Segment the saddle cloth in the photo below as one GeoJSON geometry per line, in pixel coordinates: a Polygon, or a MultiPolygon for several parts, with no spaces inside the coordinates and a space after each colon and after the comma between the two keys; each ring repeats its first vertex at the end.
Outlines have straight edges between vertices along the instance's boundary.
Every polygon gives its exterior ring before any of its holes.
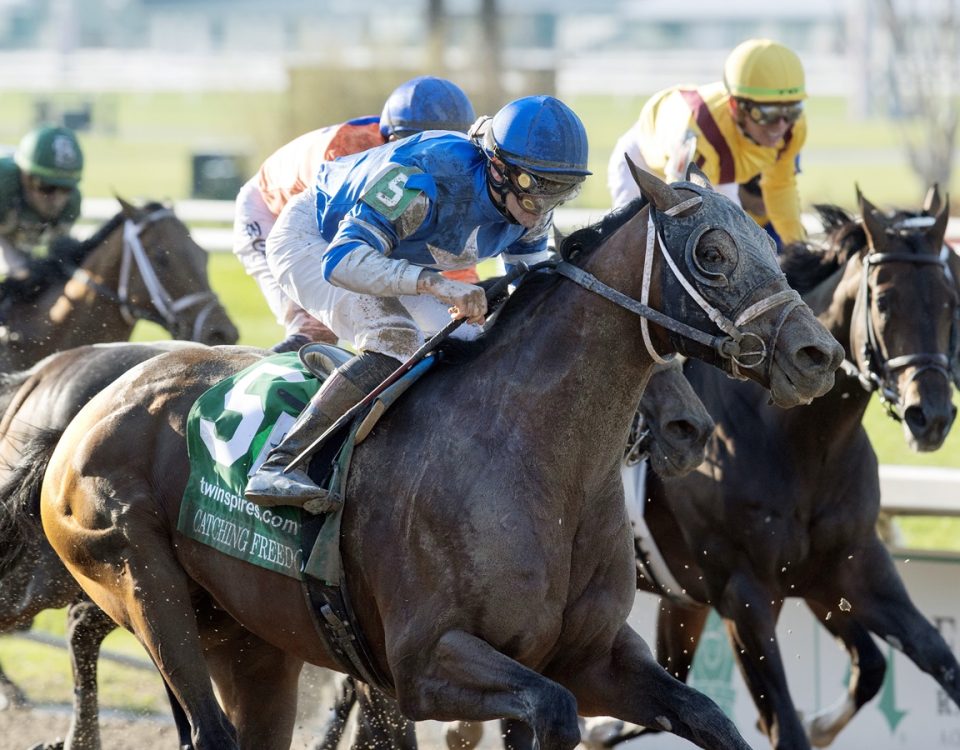
{"type": "MultiPolygon", "coordinates": [[[[190,475],[183,495],[177,529],[188,537],[238,559],[299,580],[311,575],[335,584],[339,582],[339,513],[313,519],[296,507],[261,507],[244,499],[246,481],[288,431],[306,404],[322,385],[322,379],[304,365],[296,352],[271,355],[208,389],[192,406],[187,423],[187,441],[190,475]]],[[[435,363],[429,356],[384,392],[348,427],[325,444],[311,460],[310,475],[323,486],[335,485],[342,498],[354,445],[369,433],[375,422],[402,393],[435,363]]]]}

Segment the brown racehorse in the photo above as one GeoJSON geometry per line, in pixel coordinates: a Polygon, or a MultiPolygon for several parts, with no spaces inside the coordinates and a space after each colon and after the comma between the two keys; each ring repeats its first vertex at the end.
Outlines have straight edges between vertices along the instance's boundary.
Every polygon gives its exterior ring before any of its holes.
{"type": "Polygon", "coordinates": [[[171,209],[154,202],[138,208],[118,198],[121,210],[80,247],[75,267],[70,260],[64,274],[31,299],[5,299],[0,337],[0,372],[23,370],[51,353],[86,344],[128,340],[138,318],[163,325],[173,338],[212,344],[233,344],[239,335],[210,286],[207,275],[207,254],[193,239],[188,230],[171,209]]]}
{"type": "MultiPolygon", "coordinates": [[[[953,701],[960,703],[960,665],[936,629],[913,605],[887,551],[875,531],[880,501],[877,459],[861,421],[874,389],[884,395],[893,414],[902,420],[907,441],[916,450],[935,450],[942,444],[955,417],[949,376],[952,341],[956,341],[958,290],[942,252],[948,209],[934,190],[922,216],[885,216],[861,198],[862,221],[854,221],[837,209],[822,209],[830,231],[827,251],[819,254],[802,247],[789,248],[784,260],[787,276],[846,350],[848,362],[833,391],[809,405],[788,412],[767,406],[765,393],[747,383],[729,383],[691,362],[686,373],[719,425],[700,470],[680,480],[650,481],[647,519],[655,539],[688,596],[683,601],[663,598],[658,628],[658,659],[674,674],[685,680],[711,605],[725,619],[737,661],[760,714],[760,725],[778,750],[798,750],[827,745],[882,686],[886,662],[870,633],[893,645],[934,678],[953,701]],[[786,597],[802,597],[827,630],[844,643],[852,662],[847,694],[833,707],[801,720],[790,694],[774,628],[786,597]]],[[[659,593],[654,581],[646,580],[643,587],[659,593]]]]}
{"type": "MultiPolygon", "coordinates": [[[[470,363],[437,368],[390,411],[355,453],[342,520],[341,562],[358,624],[387,689],[410,720],[518,718],[530,726],[542,750],[572,749],[580,739],[577,714],[605,714],[664,728],[705,748],[747,748],[732,723],[713,702],[666,674],[625,621],[636,595],[634,561],[619,472],[623,444],[655,356],[681,350],[761,381],[780,405],[804,403],[830,389],[843,352],[786,284],[766,235],[739,209],[695,176],[670,187],[652,175],[634,171],[648,204],[637,203],[568,238],[554,273],[536,273],[511,296],[470,363]],[[717,340],[702,336],[709,320],[726,332],[717,340]],[[665,318],[641,305],[648,300],[665,318]],[[633,309],[655,320],[651,327],[633,309]]],[[[44,533],[91,599],[141,640],[190,720],[194,748],[281,748],[290,745],[300,662],[347,670],[316,631],[299,582],[224,555],[175,532],[188,466],[185,443],[185,417],[198,396],[215,383],[257,361],[250,353],[221,347],[163,354],[115,381],[83,408],[56,445],[44,478],[41,505],[44,533]]]]}

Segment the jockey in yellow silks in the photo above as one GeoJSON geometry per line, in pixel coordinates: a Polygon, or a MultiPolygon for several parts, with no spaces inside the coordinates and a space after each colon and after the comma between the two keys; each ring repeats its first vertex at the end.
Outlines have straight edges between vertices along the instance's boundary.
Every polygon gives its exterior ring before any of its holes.
{"type": "Polygon", "coordinates": [[[776,239],[787,243],[805,238],[796,179],[799,153],[806,139],[807,127],[802,103],[806,96],[804,71],[797,54],[781,44],[763,38],[744,41],[729,54],[724,66],[724,80],[703,86],[679,86],[656,93],[646,102],[635,125],[618,140],[608,167],[608,183],[614,206],[624,205],[640,194],[623,157],[626,152],[636,164],[670,181],[683,178],[688,164],[693,160],[717,188],[746,209],[776,239]]]}

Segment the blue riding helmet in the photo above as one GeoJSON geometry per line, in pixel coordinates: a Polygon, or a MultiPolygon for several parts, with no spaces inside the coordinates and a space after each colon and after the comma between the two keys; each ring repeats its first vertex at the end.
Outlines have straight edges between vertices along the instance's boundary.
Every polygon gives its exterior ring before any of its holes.
{"type": "Polygon", "coordinates": [[[476,118],[474,108],[464,91],[451,81],[433,76],[422,76],[407,81],[396,88],[387,99],[380,118],[380,132],[386,138],[393,136],[402,138],[427,130],[448,130],[466,132],[476,118]]]}
{"type": "Polygon", "coordinates": [[[579,117],[566,105],[554,97],[541,95],[520,98],[506,105],[493,117],[484,137],[483,145],[489,156],[494,156],[514,168],[555,178],[564,175],[584,177],[592,173],[587,169],[588,145],[586,131],[579,117]]]}
{"type": "Polygon", "coordinates": [[[491,162],[491,168],[487,176],[488,184],[500,197],[499,209],[509,219],[514,220],[506,206],[507,193],[513,194],[522,209],[533,214],[545,214],[576,196],[585,177],[591,173],[587,168],[588,148],[586,132],[580,119],[571,109],[554,97],[542,95],[521,98],[506,105],[492,118],[480,118],[471,130],[470,136],[478,140],[491,162]]]}

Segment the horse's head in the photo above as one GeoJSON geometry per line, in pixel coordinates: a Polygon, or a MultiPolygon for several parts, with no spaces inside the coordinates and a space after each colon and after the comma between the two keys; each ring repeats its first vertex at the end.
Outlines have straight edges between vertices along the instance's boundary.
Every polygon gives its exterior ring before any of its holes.
{"type": "Polygon", "coordinates": [[[638,440],[646,436],[641,447],[646,451],[653,469],[662,477],[675,477],[687,474],[702,463],[707,442],[715,427],[715,423],[683,373],[680,358],[675,358],[655,367],[644,391],[639,407],[638,440]]]}
{"type": "Polygon", "coordinates": [[[119,197],[123,219],[122,254],[117,294],[123,315],[129,319],[143,318],[161,324],[174,338],[214,345],[235,343],[238,339],[238,332],[209,284],[207,273],[207,252],[193,240],[188,229],[177,217],[172,208],[153,203],[137,208],[119,197]]]}
{"type": "Polygon", "coordinates": [[[860,255],[850,334],[850,354],[864,384],[879,391],[891,414],[903,421],[905,437],[913,450],[928,451],[940,448],[957,414],[951,398],[951,379],[957,351],[958,320],[958,286],[948,263],[950,250],[943,245],[948,217],[948,206],[935,188],[923,212],[899,212],[886,216],[857,191],[866,245],[860,255]]]}
{"type": "MultiPolygon", "coordinates": [[[[631,171],[650,207],[648,234],[654,226],[664,254],[660,277],[659,310],[703,332],[720,330],[721,339],[711,342],[682,331],[668,334],[672,348],[715,365],[736,376],[753,379],[770,389],[774,402],[784,407],[805,403],[829,390],[844,352],[787,283],[779,267],[771,239],[741,208],[713,190],[705,176],[694,165],[688,170],[687,181],[670,185],[631,164],[631,171]]],[[[648,250],[658,245],[648,237],[648,250]]]]}

